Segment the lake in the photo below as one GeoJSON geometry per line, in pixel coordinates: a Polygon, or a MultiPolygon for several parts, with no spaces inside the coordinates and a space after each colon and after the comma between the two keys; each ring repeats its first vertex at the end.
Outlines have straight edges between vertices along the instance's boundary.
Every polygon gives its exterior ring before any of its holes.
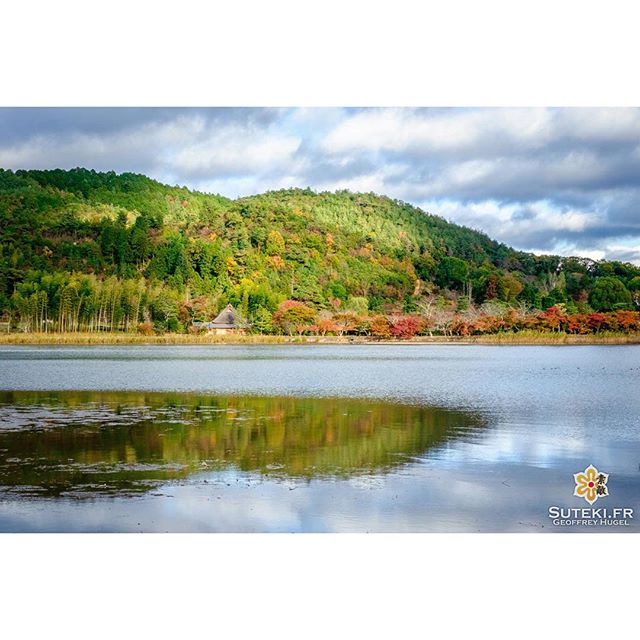
{"type": "Polygon", "coordinates": [[[0,347],[0,531],[157,532],[485,532],[639,531],[636,517],[612,524],[553,524],[548,508],[579,509],[591,507],[583,498],[574,496],[574,475],[592,465],[607,476],[608,495],[597,498],[593,509],[633,508],[637,517],[640,499],[640,346],[510,346],[401,344],[397,345],[335,345],[0,347]]]}

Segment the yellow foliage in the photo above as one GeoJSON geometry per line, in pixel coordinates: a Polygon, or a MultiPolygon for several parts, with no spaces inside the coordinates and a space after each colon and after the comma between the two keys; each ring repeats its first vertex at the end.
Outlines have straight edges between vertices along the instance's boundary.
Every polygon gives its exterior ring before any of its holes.
{"type": "Polygon", "coordinates": [[[238,264],[234,258],[230,256],[226,258],[226,265],[228,273],[232,275],[235,275],[238,269],[238,264]]]}
{"type": "Polygon", "coordinates": [[[282,257],[278,255],[273,256],[269,256],[267,259],[268,264],[273,268],[279,271],[283,269],[285,265],[285,263],[282,257]]]}
{"type": "Polygon", "coordinates": [[[242,288],[245,289],[250,290],[254,289],[255,285],[255,284],[251,279],[247,278],[241,278],[239,283],[242,288]]]}

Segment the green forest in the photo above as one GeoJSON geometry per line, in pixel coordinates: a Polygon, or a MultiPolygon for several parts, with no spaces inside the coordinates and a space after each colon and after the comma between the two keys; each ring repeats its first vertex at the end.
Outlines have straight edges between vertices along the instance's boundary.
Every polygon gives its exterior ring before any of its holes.
{"type": "Polygon", "coordinates": [[[85,170],[0,170],[0,314],[7,330],[26,332],[135,332],[145,334],[200,331],[195,323],[210,320],[230,302],[254,334],[366,335],[403,338],[426,333],[461,335],[528,328],[584,333],[606,330],[640,330],[640,268],[631,264],[519,252],[472,229],[451,223],[408,204],[372,193],[316,192],[309,189],[280,190],[234,200],[165,185],[139,174],[85,170]]]}

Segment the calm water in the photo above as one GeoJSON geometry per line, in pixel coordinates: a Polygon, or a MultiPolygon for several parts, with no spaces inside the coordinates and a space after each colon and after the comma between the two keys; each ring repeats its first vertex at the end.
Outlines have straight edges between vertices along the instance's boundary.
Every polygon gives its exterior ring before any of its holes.
{"type": "MultiPolygon", "coordinates": [[[[573,474],[592,464],[609,475],[609,496],[598,500],[594,507],[632,507],[640,518],[640,346],[508,347],[447,345],[313,346],[0,347],[0,531],[564,531],[572,528],[552,526],[547,507],[589,507],[584,500],[573,496],[573,474]]],[[[581,531],[638,531],[636,519],[627,527],[579,527],[581,531]]]]}

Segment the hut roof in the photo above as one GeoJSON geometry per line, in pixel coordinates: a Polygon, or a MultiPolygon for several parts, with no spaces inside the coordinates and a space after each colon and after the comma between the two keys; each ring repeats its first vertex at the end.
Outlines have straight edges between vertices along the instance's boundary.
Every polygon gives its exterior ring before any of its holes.
{"type": "Polygon", "coordinates": [[[215,319],[208,324],[210,328],[237,328],[240,326],[238,322],[237,313],[233,306],[229,303],[218,315],[215,319]]]}

